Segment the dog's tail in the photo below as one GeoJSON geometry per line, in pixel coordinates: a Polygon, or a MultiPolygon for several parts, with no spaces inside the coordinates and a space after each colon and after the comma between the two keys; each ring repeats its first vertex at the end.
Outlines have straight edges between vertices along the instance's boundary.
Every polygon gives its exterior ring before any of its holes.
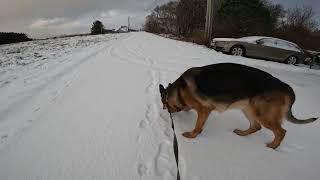
{"type": "Polygon", "coordinates": [[[301,119],[297,119],[297,118],[293,116],[292,112],[292,108],[293,104],[295,101],[295,96],[294,92],[290,86],[289,93],[289,95],[291,100],[290,105],[287,112],[286,117],[287,120],[292,123],[297,124],[305,124],[313,122],[317,120],[318,118],[301,119]]]}
{"type": "Polygon", "coordinates": [[[311,118],[302,120],[300,119],[295,118],[292,113],[291,106],[287,113],[286,117],[289,122],[296,124],[305,124],[313,122],[317,120],[319,118],[311,118]]]}

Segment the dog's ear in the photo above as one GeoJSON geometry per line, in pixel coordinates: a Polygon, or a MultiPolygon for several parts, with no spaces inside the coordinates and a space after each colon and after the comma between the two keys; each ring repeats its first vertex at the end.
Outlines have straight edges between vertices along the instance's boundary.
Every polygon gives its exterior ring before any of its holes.
{"type": "Polygon", "coordinates": [[[159,88],[160,93],[162,96],[165,90],[164,86],[161,84],[160,83],[159,88]]]}

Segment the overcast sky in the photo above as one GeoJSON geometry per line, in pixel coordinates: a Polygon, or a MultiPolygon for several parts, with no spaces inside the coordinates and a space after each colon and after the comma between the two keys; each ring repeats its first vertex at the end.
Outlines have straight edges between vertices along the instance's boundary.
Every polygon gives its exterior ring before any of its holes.
{"type": "MultiPolygon", "coordinates": [[[[45,37],[63,34],[81,33],[88,32],[94,20],[101,20],[107,29],[117,28],[122,25],[126,25],[128,16],[131,16],[131,25],[135,28],[141,28],[144,22],[146,16],[156,5],[160,5],[170,0],[0,0],[0,31],[5,32],[25,32],[31,37],[35,38],[45,37]]],[[[316,17],[320,21],[320,0],[272,0],[275,2],[282,4],[286,7],[294,7],[297,5],[305,4],[313,7],[316,12],[319,12],[316,17]]]]}

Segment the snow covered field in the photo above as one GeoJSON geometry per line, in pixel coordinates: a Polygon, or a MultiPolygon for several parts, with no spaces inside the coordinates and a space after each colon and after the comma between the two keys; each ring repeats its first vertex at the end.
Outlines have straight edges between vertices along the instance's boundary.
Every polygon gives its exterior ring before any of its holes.
{"type": "MultiPolygon", "coordinates": [[[[297,98],[292,111],[299,118],[320,117],[320,71],[277,63],[230,56],[193,44],[168,39],[143,32],[125,34],[79,37],[30,42],[0,46],[0,180],[41,179],[63,180],[98,179],[122,180],[129,179],[146,180],[175,179],[176,169],[172,146],[172,132],[168,113],[162,110],[158,89],[158,83],[167,84],[174,81],[183,72],[190,67],[222,62],[231,62],[249,65],[269,72],[292,86],[296,93],[297,98]]],[[[268,180],[272,179],[283,180],[318,180],[320,175],[319,169],[320,165],[320,121],[305,125],[284,124],[287,134],[281,146],[275,151],[265,147],[265,143],[272,140],[272,133],[265,129],[247,137],[239,137],[231,131],[236,128],[246,129],[249,124],[242,113],[236,109],[220,114],[214,111],[209,118],[202,134],[192,140],[184,138],[181,134],[192,129],[195,123],[196,113],[192,111],[174,114],[180,153],[180,171],[182,180],[206,180],[210,179],[241,180],[268,180]]]]}

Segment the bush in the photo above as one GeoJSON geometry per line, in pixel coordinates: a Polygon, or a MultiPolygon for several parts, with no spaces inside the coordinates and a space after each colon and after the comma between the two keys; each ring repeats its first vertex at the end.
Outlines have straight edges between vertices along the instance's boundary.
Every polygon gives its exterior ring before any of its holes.
{"type": "MultiPolygon", "coordinates": [[[[311,7],[298,7],[286,10],[279,4],[275,4],[270,0],[216,0],[216,10],[213,19],[213,37],[237,37],[261,35],[262,36],[272,36],[294,42],[303,48],[313,50],[319,50],[320,34],[318,23],[314,19],[314,12],[311,7]]],[[[145,27],[145,31],[153,33],[164,34],[172,34],[184,40],[200,44],[208,44],[208,40],[204,38],[205,21],[207,0],[179,0],[181,1],[170,2],[161,6],[156,7],[146,19],[145,27]]]]}
{"type": "Polygon", "coordinates": [[[194,30],[194,32],[189,36],[191,37],[186,38],[185,41],[191,42],[196,44],[208,46],[210,41],[204,36],[205,32],[204,34],[204,30],[194,30]]]}
{"type": "Polygon", "coordinates": [[[29,41],[31,40],[26,34],[22,33],[5,32],[0,32],[0,44],[5,44],[21,42],[29,41]]]}

